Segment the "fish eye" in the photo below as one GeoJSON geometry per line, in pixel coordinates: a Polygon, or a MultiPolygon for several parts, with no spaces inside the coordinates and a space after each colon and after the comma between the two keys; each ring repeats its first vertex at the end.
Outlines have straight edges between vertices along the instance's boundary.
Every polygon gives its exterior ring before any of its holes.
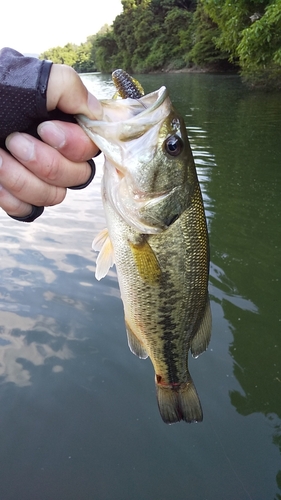
{"type": "Polygon", "coordinates": [[[165,142],[165,149],[168,154],[172,156],[177,156],[182,152],[183,148],[183,142],[181,138],[177,135],[173,135],[169,137],[168,137],[165,142]]]}

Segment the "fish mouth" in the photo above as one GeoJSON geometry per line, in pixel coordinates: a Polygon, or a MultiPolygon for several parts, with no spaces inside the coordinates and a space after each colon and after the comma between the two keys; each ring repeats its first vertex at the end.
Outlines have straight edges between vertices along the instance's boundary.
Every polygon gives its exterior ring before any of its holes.
{"type": "Polygon", "coordinates": [[[76,120],[86,133],[104,153],[105,155],[117,164],[122,165],[122,150],[125,144],[137,139],[150,129],[164,120],[170,112],[170,102],[168,98],[168,91],[164,85],[160,89],[144,96],[138,99],[111,99],[101,100],[102,110],[102,114],[98,120],[92,120],[84,115],[79,114],[75,116],[76,120]]]}

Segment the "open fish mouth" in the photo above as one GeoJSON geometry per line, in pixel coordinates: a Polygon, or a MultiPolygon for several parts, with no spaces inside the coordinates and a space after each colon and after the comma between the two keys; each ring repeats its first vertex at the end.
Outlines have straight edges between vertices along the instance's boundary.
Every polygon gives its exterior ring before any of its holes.
{"type": "Polygon", "coordinates": [[[128,161],[130,164],[130,169],[134,169],[134,163],[139,156],[140,151],[147,148],[147,140],[144,136],[149,130],[150,134],[149,143],[152,146],[157,143],[159,129],[164,120],[169,114],[171,108],[171,104],[166,87],[162,87],[158,90],[144,96],[139,99],[106,99],[101,101],[103,111],[101,117],[97,120],[91,120],[83,115],[76,115],[76,119],[85,132],[105,154],[106,158],[114,163],[121,173],[126,173],[128,161]]]}

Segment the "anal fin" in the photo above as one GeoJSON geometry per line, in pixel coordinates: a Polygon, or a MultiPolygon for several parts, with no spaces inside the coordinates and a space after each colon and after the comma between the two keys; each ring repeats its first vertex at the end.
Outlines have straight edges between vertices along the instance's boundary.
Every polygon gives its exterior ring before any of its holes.
{"type": "Polygon", "coordinates": [[[130,349],[132,353],[139,357],[141,359],[145,359],[149,356],[148,355],[143,345],[140,341],[132,331],[127,322],[124,323],[126,323],[126,327],[128,343],[130,349]]]}
{"type": "Polygon", "coordinates": [[[196,358],[203,352],[207,349],[211,337],[212,321],[210,303],[209,298],[208,298],[203,318],[200,325],[198,330],[191,342],[191,350],[192,356],[196,358]]]}

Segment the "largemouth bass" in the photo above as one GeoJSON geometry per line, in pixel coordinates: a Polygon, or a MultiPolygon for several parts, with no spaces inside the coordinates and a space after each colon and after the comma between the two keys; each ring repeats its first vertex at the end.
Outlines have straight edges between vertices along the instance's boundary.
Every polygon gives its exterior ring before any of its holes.
{"type": "Polygon", "coordinates": [[[208,293],[209,255],[208,235],[201,193],[191,150],[183,120],[173,107],[165,87],[144,96],[141,86],[122,70],[117,70],[113,75],[121,99],[101,100],[102,114],[99,120],[91,121],[80,114],[77,118],[78,122],[104,154],[105,158],[102,186],[102,195],[107,224],[107,228],[94,240],[93,248],[100,251],[97,259],[96,278],[101,279],[115,262],[123,305],[128,341],[131,351],[141,358],[150,357],[154,367],[158,405],[162,419],[169,424],[182,420],[189,422],[199,422],[203,418],[201,405],[188,368],[189,349],[195,358],[207,348],[211,333],[211,316],[208,293]]]}

